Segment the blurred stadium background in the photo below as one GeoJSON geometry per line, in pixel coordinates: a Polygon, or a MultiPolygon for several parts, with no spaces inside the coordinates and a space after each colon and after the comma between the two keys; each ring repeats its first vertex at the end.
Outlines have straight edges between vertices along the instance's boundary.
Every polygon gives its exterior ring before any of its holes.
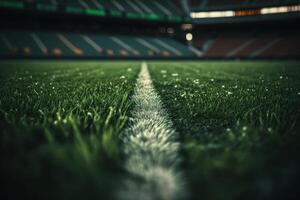
{"type": "Polygon", "coordinates": [[[300,22],[300,0],[0,0],[0,184],[0,199],[52,199],[139,199],[167,200],[180,199],[238,200],[243,199],[268,200],[280,199],[299,200],[300,160],[299,154],[300,126],[300,22]],[[135,132],[126,129],[134,126],[138,127],[135,132]],[[124,192],[123,188],[129,188],[129,192],[124,192]],[[140,132],[151,136],[141,136],[140,132]]]}
{"type": "Polygon", "coordinates": [[[187,58],[191,59],[242,58],[299,58],[300,54],[299,22],[300,0],[228,0],[224,1],[216,0],[0,0],[1,25],[0,40],[0,58],[106,58],[111,59],[124,58],[187,58]]]}

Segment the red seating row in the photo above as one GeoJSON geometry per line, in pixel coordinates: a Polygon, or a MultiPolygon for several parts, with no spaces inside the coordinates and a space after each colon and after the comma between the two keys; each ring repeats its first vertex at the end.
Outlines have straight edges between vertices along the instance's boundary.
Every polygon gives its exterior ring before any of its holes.
{"type": "Polygon", "coordinates": [[[239,32],[222,32],[217,35],[210,33],[199,33],[201,34],[194,33],[195,37],[193,42],[194,46],[203,51],[203,56],[208,58],[227,57],[245,58],[250,57],[257,58],[274,57],[272,58],[281,57],[300,57],[300,40],[299,33],[295,32],[282,34],[282,33],[274,31],[264,32],[252,31],[250,32],[243,31],[239,32]],[[205,47],[208,42],[210,42],[210,46],[207,48],[203,48],[205,47]]]}

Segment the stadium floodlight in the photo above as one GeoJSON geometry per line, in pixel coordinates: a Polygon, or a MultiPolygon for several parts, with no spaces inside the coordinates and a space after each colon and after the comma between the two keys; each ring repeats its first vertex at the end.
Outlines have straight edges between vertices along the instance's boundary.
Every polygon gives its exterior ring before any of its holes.
{"type": "Polygon", "coordinates": [[[193,37],[192,33],[187,33],[186,36],[186,40],[188,41],[192,41],[193,37]]]}

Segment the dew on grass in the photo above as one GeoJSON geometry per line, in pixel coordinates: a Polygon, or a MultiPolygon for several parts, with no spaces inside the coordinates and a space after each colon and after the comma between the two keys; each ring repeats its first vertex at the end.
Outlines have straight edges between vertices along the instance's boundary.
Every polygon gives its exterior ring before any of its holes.
{"type": "Polygon", "coordinates": [[[199,84],[199,79],[196,79],[192,82],[195,84],[199,84]]]}

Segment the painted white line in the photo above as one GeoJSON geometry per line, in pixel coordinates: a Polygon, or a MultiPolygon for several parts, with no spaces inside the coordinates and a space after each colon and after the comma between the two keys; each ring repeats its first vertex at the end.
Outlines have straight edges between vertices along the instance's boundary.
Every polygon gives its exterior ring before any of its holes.
{"type": "Polygon", "coordinates": [[[125,165],[126,170],[137,179],[126,179],[122,188],[118,193],[118,199],[142,200],[171,200],[183,198],[184,192],[184,183],[182,175],[178,170],[180,159],[178,155],[180,144],[177,140],[177,134],[172,127],[172,122],[170,121],[167,113],[163,107],[160,98],[154,89],[146,63],[143,62],[133,97],[135,104],[132,114],[132,120],[130,125],[121,136],[123,141],[123,151],[127,159],[125,165]]]}

